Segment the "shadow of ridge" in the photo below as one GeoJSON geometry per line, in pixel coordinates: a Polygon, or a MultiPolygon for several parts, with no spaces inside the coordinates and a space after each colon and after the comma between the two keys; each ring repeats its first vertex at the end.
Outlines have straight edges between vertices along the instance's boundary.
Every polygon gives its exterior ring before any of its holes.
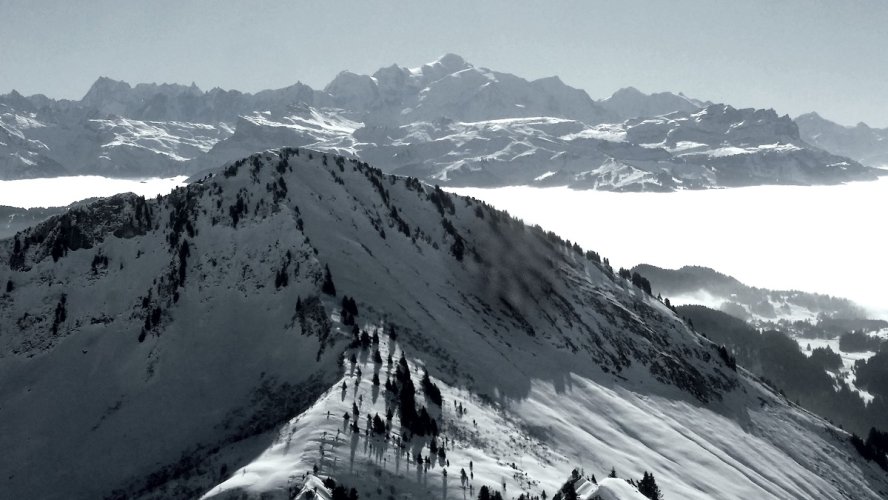
{"type": "MultiPolygon", "coordinates": [[[[290,393],[290,403],[286,408],[268,415],[262,415],[256,420],[257,415],[266,408],[261,407],[239,420],[241,410],[231,410],[223,421],[234,419],[224,426],[231,431],[218,440],[195,444],[192,448],[183,451],[179,460],[162,465],[139,479],[128,481],[112,489],[104,498],[127,498],[143,494],[163,492],[164,498],[175,499],[198,498],[229,478],[236,471],[251,463],[274,444],[278,437],[282,426],[314,404],[330,387],[333,381],[323,367],[298,385],[298,392],[290,393]]],[[[249,403],[245,408],[253,408],[249,403]]],[[[227,492],[224,499],[230,496],[227,492]]]]}

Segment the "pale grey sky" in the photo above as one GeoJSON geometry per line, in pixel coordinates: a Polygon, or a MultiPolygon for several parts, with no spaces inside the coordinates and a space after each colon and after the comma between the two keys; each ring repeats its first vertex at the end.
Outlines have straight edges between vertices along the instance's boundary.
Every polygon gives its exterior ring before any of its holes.
{"type": "Polygon", "coordinates": [[[668,90],[739,106],[770,107],[792,116],[812,110],[846,125],[864,121],[874,126],[888,127],[888,0],[732,0],[521,1],[517,0],[402,1],[269,0],[0,0],[0,92],[44,93],[52,97],[80,98],[100,74],[130,82],[195,82],[202,88],[220,87],[248,91],[282,87],[300,81],[320,89],[344,68],[365,74],[393,63],[415,67],[448,52],[458,53],[472,63],[529,78],[558,75],[568,84],[585,89],[593,98],[606,97],[618,88],[631,85],[647,92],[668,90]]]}

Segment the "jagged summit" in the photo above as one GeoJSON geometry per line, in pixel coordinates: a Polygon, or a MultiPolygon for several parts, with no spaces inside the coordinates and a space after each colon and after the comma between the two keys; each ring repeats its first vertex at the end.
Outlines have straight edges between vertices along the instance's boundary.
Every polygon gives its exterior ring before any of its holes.
{"type": "Polygon", "coordinates": [[[82,103],[89,106],[103,106],[108,102],[124,98],[126,94],[133,90],[129,83],[123,81],[115,80],[105,76],[101,76],[95,81],[81,100],[82,103]]]}
{"type": "MultiPolygon", "coordinates": [[[[574,463],[599,472],[614,466],[629,479],[653,469],[664,492],[674,498],[822,497],[875,499],[888,489],[883,476],[859,458],[842,431],[792,405],[732,365],[729,355],[695,332],[645,289],[642,278],[623,279],[599,256],[469,198],[457,197],[412,178],[389,175],[359,160],[311,150],[293,148],[261,152],[223,166],[167,196],[149,200],[127,194],[76,208],[0,243],[0,283],[9,283],[0,299],[0,398],[3,421],[0,496],[186,498],[209,494],[285,495],[315,466],[338,481],[361,488],[363,499],[378,487],[411,497],[463,498],[457,469],[474,460],[475,487],[505,483],[508,492],[554,492],[574,463]],[[384,414],[389,397],[380,383],[397,375],[385,363],[388,352],[418,380],[425,368],[446,399],[435,407],[426,384],[415,397],[435,418],[448,455],[419,473],[393,440],[363,436],[365,412],[384,414]],[[359,432],[351,434],[341,417],[359,406],[359,432]],[[74,467],[57,467],[74,456],[80,457],[74,467]],[[442,475],[450,459],[451,484],[442,475]],[[49,410],[77,406],[77,413],[49,410]],[[373,333],[382,355],[374,356],[373,333]]],[[[397,412],[391,419],[392,433],[426,457],[431,436],[409,433],[397,412]]]]}

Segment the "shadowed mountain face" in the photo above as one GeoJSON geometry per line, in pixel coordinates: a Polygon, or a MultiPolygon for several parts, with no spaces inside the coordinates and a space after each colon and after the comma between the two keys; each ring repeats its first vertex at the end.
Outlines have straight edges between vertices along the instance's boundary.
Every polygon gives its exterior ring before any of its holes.
{"type": "Polygon", "coordinates": [[[61,214],[67,209],[64,207],[40,208],[25,209],[16,207],[0,206],[0,239],[10,238],[16,233],[30,226],[35,225],[53,215],[61,214]]]}
{"type": "Polygon", "coordinates": [[[655,468],[665,491],[682,498],[710,498],[730,484],[729,498],[768,496],[783,497],[878,498],[888,486],[876,468],[857,457],[844,432],[782,399],[738,369],[709,341],[693,332],[662,303],[614,273],[604,259],[471,199],[454,196],[412,178],[391,176],[361,161],[304,149],[284,149],[252,155],[209,173],[196,182],[153,201],[125,194],[73,208],[0,243],[0,402],[2,424],[0,497],[81,497],[188,498],[210,495],[289,495],[296,480],[317,465],[332,476],[368,489],[367,476],[414,499],[427,495],[462,498],[462,489],[446,483],[443,457],[430,477],[394,470],[408,456],[392,440],[361,436],[371,411],[386,418],[393,434],[420,452],[432,443],[403,405],[422,413],[404,393],[410,374],[417,380],[418,401],[438,422],[450,462],[464,464],[474,459],[479,480],[508,483],[510,490],[553,491],[565,473],[553,464],[590,463],[602,471],[611,463],[640,477],[641,467],[655,468]],[[418,368],[428,369],[447,399],[436,404],[418,368]],[[356,433],[342,423],[352,407],[358,408],[356,433]],[[458,400],[472,410],[454,417],[458,400]],[[398,382],[381,394],[381,380],[398,382]],[[405,361],[385,365],[387,353],[405,361]],[[712,455],[736,458],[712,462],[712,455]],[[708,470],[704,487],[696,479],[708,470]]]}
{"type": "Polygon", "coordinates": [[[0,97],[0,179],[83,174],[132,177],[192,174],[267,148],[305,147],[362,158],[384,169],[441,184],[466,186],[567,185],[578,188],[630,191],[742,186],[764,184],[829,184],[874,178],[881,172],[811,146],[801,138],[792,121],[769,110],[736,109],[668,93],[646,95],[631,87],[599,101],[553,77],[529,81],[517,76],[471,65],[459,56],[449,54],[420,68],[388,67],[366,76],[343,71],[321,91],[300,84],[253,94],[172,84],[130,84],[101,77],[80,101],[57,101],[41,96],[24,97],[14,92],[0,97]]]}

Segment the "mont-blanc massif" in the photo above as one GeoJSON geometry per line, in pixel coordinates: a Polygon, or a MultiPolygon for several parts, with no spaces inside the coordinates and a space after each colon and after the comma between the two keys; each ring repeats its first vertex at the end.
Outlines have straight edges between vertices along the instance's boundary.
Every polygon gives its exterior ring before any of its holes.
{"type": "Polygon", "coordinates": [[[0,3],[0,201],[0,499],[399,499],[485,500],[888,499],[888,263],[888,121],[885,3],[753,2],[742,6],[696,1],[514,5],[510,3],[256,2],[89,2],[89,6],[50,1],[0,3]],[[813,30],[843,38],[831,46],[811,38],[813,30]]]}

